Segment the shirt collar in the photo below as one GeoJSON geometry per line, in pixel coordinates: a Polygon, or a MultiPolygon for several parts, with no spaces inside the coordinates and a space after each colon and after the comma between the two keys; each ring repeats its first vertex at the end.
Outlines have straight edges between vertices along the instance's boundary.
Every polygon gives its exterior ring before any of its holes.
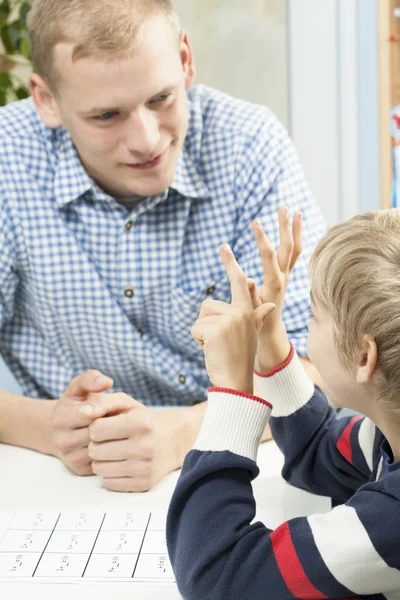
{"type": "Polygon", "coordinates": [[[206,184],[198,172],[194,162],[187,149],[186,146],[184,146],[178,159],[174,177],[171,187],[180,193],[180,195],[198,199],[210,197],[210,191],[206,184]]]}
{"type": "Polygon", "coordinates": [[[93,188],[93,181],[84,168],[81,162],[76,149],[70,136],[64,128],[61,127],[53,131],[53,147],[56,153],[57,157],[56,169],[53,189],[56,202],[62,207],[69,203],[78,199],[93,188]]]}

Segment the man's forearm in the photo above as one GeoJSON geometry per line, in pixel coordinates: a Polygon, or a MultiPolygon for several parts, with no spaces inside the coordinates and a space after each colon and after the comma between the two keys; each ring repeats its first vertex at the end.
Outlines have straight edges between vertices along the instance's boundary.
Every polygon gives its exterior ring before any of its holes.
{"type": "Polygon", "coordinates": [[[3,443],[32,449],[45,454],[54,454],[54,450],[51,437],[51,433],[50,420],[55,401],[38,400],[9,393],[4,391],[0,391],[0,442],[3,443]]]}

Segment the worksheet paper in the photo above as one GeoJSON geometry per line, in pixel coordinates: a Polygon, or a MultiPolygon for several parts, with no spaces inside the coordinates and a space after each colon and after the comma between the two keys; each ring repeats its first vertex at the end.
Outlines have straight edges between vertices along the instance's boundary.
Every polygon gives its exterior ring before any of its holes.
{"type": "MultiPolygon", "coordinates": [[[[175,585],[174,575],[168,557],[166,541],[166,511],[104,511],[83,510],[79,511],[42,511],[0,512],[0,582],[12,581],[62,583],[85,583],[110,581],[148,583],[152,585],[175,585]]],[[[257,521],[266,516],[269,527],[274,527],[283,520],[283,511],[276,510],[265,515],[257,514],[257,521]]]]}

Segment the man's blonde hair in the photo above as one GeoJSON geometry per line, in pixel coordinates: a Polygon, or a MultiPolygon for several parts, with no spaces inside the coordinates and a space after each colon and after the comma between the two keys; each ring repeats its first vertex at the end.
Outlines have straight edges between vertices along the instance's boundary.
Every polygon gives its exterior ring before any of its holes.
{"type": "Polygon", "coordinates": [[[34,65],[37,71],[55,92],[61,77],[54,64],[54,47],[59,43],[66,42],[74,44],[73,53],[73,60],[83,56],[94,55],[105,56],[113,59],[132,54],[140,46],[142,25],[153,17],[163,16],[170,21],[178,36],[180,32],[179,19],[173,8],[171,0],[33,0],[27,21],[34,65]]]}
{"type": "Polygon", "coordinates": [[[400,209],[371,211],[334,226],[322,239],[315,250],[310,263],[310,270],[313,300],[319,305],[324,306],[333,317],[335,344],[341,361],[351,372],[355,370],[364,335],[368,334],[376,340],[381,376],[378,388],[379,397],[386,402],[395,413],[400,414],[400,209]]]}

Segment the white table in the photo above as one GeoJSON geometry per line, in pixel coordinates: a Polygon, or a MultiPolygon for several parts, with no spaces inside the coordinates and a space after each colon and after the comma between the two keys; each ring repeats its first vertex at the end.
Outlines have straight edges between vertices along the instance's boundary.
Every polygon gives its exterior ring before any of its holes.
{"type": "MultiPolygon", "coordinates": [[[[0,510],[95,509],[113,510],[118,509],[143,509],[147,510],[166,509],[178,477],[179,471],[171,474],[150,492],[139,494],[127,494],[110,492],[101,487],[101,479],[97,477],[78,477],[69,472],[59,460],[27,450],[0,444],[0,510]]],[[[177,600],[181,598],[176,588],[143,586],[139,583],[110,583],[77,585],[67,584],[45,584],[33,583],[0,583],[0,599],[5,600],[70,600],[73,594],[74,600],[86,600],[90,598],[97,600],[140,600],[148,599],[177,600]]],[[[258,508],[265,512],[283,506],[285,519],[308,514],[327,512],[332,507],[329,499],[315,496],[289,486],[280,476],[283,460],[281,453],[273,441],[260,445],[258,460],[261,472],[253,485],[258,508]]]]}

